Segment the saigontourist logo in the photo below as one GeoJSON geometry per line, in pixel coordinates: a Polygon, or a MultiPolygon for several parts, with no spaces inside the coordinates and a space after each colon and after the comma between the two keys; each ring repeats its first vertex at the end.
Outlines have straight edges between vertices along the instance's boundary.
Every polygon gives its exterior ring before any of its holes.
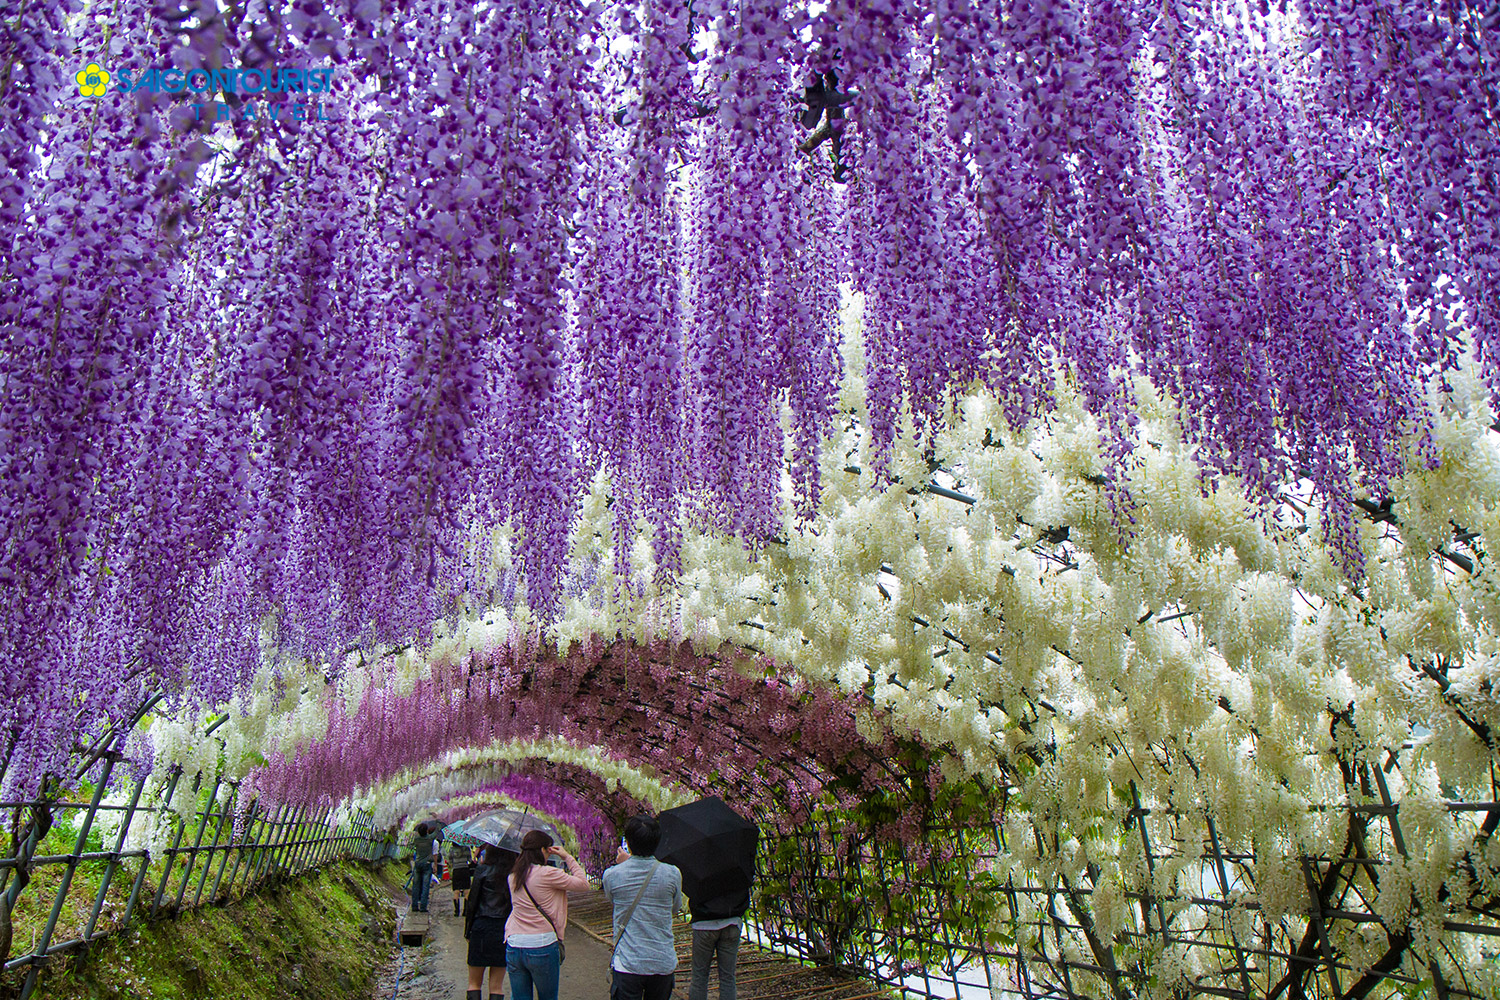
{"type": "Polygon", "coordinates": [[[186,96],[197,120],[226,121],[331,121],[325,99],[332,94],[333,67],[236,67],[183,69],[176,67],[118,68],[113,74],[93,61],[76,74],[81,96],[98,98],[111,93],[122,96],[144,92],[186,96]]]}
{"type": "Polygon", "coordinates": [[[82,96],[89,97],[101,96],[106,92],[110,79],[109,74],[95,63],[91,63],[75,75],[82,96]]]}

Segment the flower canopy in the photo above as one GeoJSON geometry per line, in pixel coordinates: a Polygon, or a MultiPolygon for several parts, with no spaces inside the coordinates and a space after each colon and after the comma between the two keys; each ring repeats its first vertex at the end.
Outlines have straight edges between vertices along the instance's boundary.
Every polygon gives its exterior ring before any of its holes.
{"type": "MultiPolygon", "coordinates": [[[[1045,965],[1121,989],[1116,954],[1149,938],[1127,975],[1171,991],[1250,977],[1242,940],[1291,965],[1274,996],[1337,951],[1358,992],[1387,974],[1453,978],[1485,957],[1471,928],[1500,918],[1496,797],[1500,608],[1487,555],[1500,533],[1500,463],[1493,398],[1500,370],[1500,13],[1474,0],[920,0],[348,0],[171,5],[0,2],[0,795],[55,795],[106,750],[294,808],[363,805],[393,823],[431,802],[518,786],[602,836],[573,795],[612,812],[718,790],[787,831],[822,815],[848,869],[912,835],[935,857],[970,856],[975,829],[996,839],[979,877],[1012,885],[1009,931],[1034,927],[1045,965]],[[1373,916],[1328,943],[1307,921],[1342,885],[1373,916]],[[1205,844],[1212,843],[1221,909],[1204,908],[1205,844]],[[1229,955],[1177,947],[1171,919],[1229,955]],[[946,841],[930,822],[942,809],[973,822],[946,841]]],[[[172,780],[172,808],[191,812],[201,782],[172,780]]],[[[887,900],[882,934],[918,920],[887,900]]]]}
{"type": "Polygon", "coordinates": [[[545,620],[580,582],[566,561],[586,486],[607,476],[617,579],[637,538],[652,546],[658,584],[678,578],[684,530],[725,530],[755,551],[783,533],[786,507],[810,517],[820,504],[823,442],[852,416],[839,407],[841,303],[863,302],[860,420],[870,433],[869,466],[883,476],[902,433],[929,451],[956,394],[983,384],[1014,429],[1047,417],[1062,390],[1076,391],[1104,426],[1110,517],[1127,545],[1137,513],[1123,470],[1138,460],[1139,392],[1166,395],[1207,477],[1233,476],[1259,506],[1299,479],[1329,512],[1319,529],[1351,581],[1364,571],[1353,500],[1381,501],[1402,471],[1436,462],[1429,392],[1469,354],[1492,385],[1500,274],[1494,18],[1479,5],[1325,0],[1245,7],[1213,0],[955,3],[777,2],[369,2],[176,8],[70,1],[7,10],[0,92],[0,580],[9,595],[0,629],[0,716],[11,782],[62,772],[78,730],[99,738],[156,693],[216,704],[247,684],[265,653],[326,661],[419,638],[444,614],[489,606],[518,587],[545,620]],[[494,580],[487,538],[509,530],[514,575],[494,580]]]}

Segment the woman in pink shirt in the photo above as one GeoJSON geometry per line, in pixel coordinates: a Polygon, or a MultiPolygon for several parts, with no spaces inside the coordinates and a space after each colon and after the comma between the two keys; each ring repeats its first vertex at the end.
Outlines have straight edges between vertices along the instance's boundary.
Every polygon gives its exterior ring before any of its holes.
{"type": "Polygon", "coordinates": [[[505,934],[507,943],[506,959],[513,1000],[531,1000],[535,989],[536,1000],[557,1000],[560,968],[560,946],[567,923],[567,891],[591,889],[586,872],[579,863],[543,831],[531,830],[522,838],[520,851],[509,878],[512,907],[505,934]],[[550,855],[561,858],[567,870],[550,867],[545,863],[550,855]]]}

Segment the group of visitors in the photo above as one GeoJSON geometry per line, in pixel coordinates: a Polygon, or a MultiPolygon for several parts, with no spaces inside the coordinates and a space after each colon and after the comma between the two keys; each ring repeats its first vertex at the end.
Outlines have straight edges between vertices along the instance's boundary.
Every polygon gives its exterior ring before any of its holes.
{"type": "MultiPolygon", "coordinates": [[[[439,846],[441,824],[425,821],[416,826],[411,843],[413,851],[413,866],[411,888],[411,911],[416,912],[429,912],[431,883],[441,881],[444,862],[439,846]]],[[[448,849],[446,861],[453,897],[454,916],[461,915],[463,901],[470,887],[473,870],[472,852],[467,845],[451,844],[448,849]]]]}
{"type": "MultiPolygon", "coordinates": [[[[450,851],[456,915],[462,897],[469,970],[467,1000],[483,1000],[486,969],[490,1000],[504,1000],[503,976],[508,973],[514,1000],[557,1000],[568,915],[567,892],[592,888],[584,867],[544,831],[532,830],[523,836],[518,853],[487,845],[472,871],[450,851]],[[548,865],[555,857],[563,867],[548,865]]],[[[742,917],[749,901],[719,913],[684,899],[680,869],[653,858],[662,836],[656,819],[643,815],[628,820],[615,865],[603,872],[602,889],[613,907],[614,948],[611,959],[611,1000],[668,1000],[673,990],[677,960],[672,927],[676,914],[688,908],[693,918],[692,971],[688,1000],[706,1000],[709,970],[717,963],[721,1000],[735,1000],[735,969],[742,917]]],[[[413,842],[417,881],[431,878],[431,840],[422,853],[423,824],[413,842]]],[[[425,889],[421,909],[426,910],[425,889]]]]}

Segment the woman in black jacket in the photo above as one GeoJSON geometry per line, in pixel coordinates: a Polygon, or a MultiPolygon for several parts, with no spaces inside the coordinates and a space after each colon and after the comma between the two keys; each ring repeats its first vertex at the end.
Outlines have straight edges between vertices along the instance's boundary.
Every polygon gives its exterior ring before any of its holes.
{"type": "Polygon", "coordinates": [[[512,852],[491,845],[485,847],[481,860],[475,871],[465,907],[465,935],[469,940],[467,961],[469,966],[467,1000],[482,1000],[482,986],[485,969],[489,969],[490,1000],[503,1000],[503,986],[506,969],[505,925],[511,911],[511,902],[507,876],[517,856],[512,852]]]}

